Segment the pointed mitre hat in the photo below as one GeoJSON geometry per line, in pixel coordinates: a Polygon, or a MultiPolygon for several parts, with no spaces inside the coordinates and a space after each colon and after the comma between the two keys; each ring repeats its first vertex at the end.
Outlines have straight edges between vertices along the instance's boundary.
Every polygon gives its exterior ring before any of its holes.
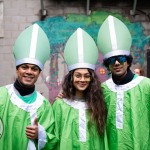
{"type": "Polygon", "coordinates": [[[101,26],[99,30],[98,35],[97,41],[98,47],[101,52],[103,55],[104,59],[108,59],[107,58],[119,55],[130,55],[130,51],[132,40],[131,35],[128,29],[124,23],[118,19],[112,16],[108,16],[101,26]]]}
{"type": "Polygon", "coordinates": [[[22,32],[21,33],[16,40],[13,49],[13,53],[15,58],[16,64],[16,66],[26,63],[34,64],[36,65],[42,70],[44,65],[46,61],[50,56],[50,44],[47,36],[40,26],[36,25],[38,24],[33,24],[33,25],[27,28],[22,32]]]}
{"type": "Polygon", "coordinates": [[[86,32],[83,29],[79,28],[70,36],[70,37],[66,43],[64,51],[64,57],[67,64],[68,68],[69,71],[80,68],[88,68],[94,70],[95,70],[95,66],[97,62],[98,56],[98,49],[96,45],[96,44],[91,36],[86,32]]]}

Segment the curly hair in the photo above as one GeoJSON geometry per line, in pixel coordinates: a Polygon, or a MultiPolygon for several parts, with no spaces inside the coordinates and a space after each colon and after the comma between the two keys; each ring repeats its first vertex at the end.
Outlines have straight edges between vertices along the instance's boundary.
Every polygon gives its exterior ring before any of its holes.
{"type": "MultiPolygon", "coordinates": [[[[128,64],[129,64],[128,68],[126,69],[129,70],[132,64],[133,59],[132,55],[126,56],[127,55],[123,55],[121,56],[125,56],[128,64]]],[[[107,68],[108,71],[110,71],[109,68],[109,64],[107,60],[109,59],[108,57],[108,59],[104,59],[103,61],[103,65],[107,68]]]]}
{"type": "MultiPolygon", "coordinates": [[[[87,88],[83,93],[88,106],[90,111],[90,122],[91,124],[93,119],[94,120],[97,126],[97,129],[99,134],[103,134],[105,129],[106,119],[106,110],[104,101],[103,94],[101,86],[101,82],[99,81],[97,76],[95,72],[93,70],[89,69],[87,70],[89,71],[91,78],[91,80],[88,87],[87,88]]],[[[62,83],[62,88],[64,96],[65,97],[69,99],[73,100],[74,95],[75,97],[75,92],[76,90],[73,84],[73,74],[75,70],[74,70],[72,71],[71,71],[65,76],[63,84],[62,83]]]]}

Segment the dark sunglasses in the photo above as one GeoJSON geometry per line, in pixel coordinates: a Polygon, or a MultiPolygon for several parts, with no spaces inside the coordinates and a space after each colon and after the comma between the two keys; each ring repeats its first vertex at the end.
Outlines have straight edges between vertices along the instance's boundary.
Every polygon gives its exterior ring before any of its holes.
{"type": "Polygon", "coordinates": [[[112,57],[107,59],[107,63],[110,65],[114,65],[116,61],[116,60],[121,64],[122,64],[127,61],[126,58],[126,56],[114,56],[116,57],[112,57]]]}

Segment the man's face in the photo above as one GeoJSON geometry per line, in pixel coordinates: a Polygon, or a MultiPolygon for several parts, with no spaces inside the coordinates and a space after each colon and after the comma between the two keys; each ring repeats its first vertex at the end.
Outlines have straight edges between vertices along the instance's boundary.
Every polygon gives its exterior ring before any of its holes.
{"type": "Polygon", "coordinates": [[[33,87],[39,76],[40,72],[40,70],[38,66],[37,65],[29,64],[24,64],[20,65],[16,70],[16,74],[17,72],[19,82],[25,86],[29,87],[33,87]]]}
{"type": "Polygon", "coordinates": [[[125,76],[127,72],[127,67],[128,69],[129,64],[127,63],[126,56],[120,56],[122,55],[118,56],[115,56],[108,59],[109,67],[109,69],[113,75],[119,78],[121,78],[125,76]]]}

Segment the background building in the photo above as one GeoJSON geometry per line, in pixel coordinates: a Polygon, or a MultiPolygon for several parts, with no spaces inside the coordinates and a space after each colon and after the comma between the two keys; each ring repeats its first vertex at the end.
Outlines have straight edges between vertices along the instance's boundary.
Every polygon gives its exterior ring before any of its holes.
{"type": "MultiPolygon", "coordinates": [[[[74,30],[79,26],[85,29],[96,41],[97,31],[101,24],[108,15],[113,15],[119,18],[125,22],[130,30],[133,37],[132,53],[134,57],[134,64],[138,63],[145,66],[145,71],[147,76],[150,77],[150,60],[147,61],[150,56],[150,4],[145,0],[140,1],[136,0],[130,1],[132,0],[108,0],[110,1],[104,0],[0,0],[0,86],[11,83],[15,80],[15,63],[12,52],[13,45],[15,40],[21,31],[28,26],[36,22],[44,29],[48,36],[51,44],[51,56],[49,60],[46,64],[43,72],[37,83],[37,90],[41,91],[45,97],[46,96],[52,102],[54,98],[57,94],[60,89],[60,84],[63,77],[67,70],[63,57],[63,47],[67,39],[74,30]]],[[[99,62],[97,65],[97,73],[102,81],[108,78],[107,71],[101,64],[102,60],[102,56],[100,54],[99,58],[99,62]]]]}

